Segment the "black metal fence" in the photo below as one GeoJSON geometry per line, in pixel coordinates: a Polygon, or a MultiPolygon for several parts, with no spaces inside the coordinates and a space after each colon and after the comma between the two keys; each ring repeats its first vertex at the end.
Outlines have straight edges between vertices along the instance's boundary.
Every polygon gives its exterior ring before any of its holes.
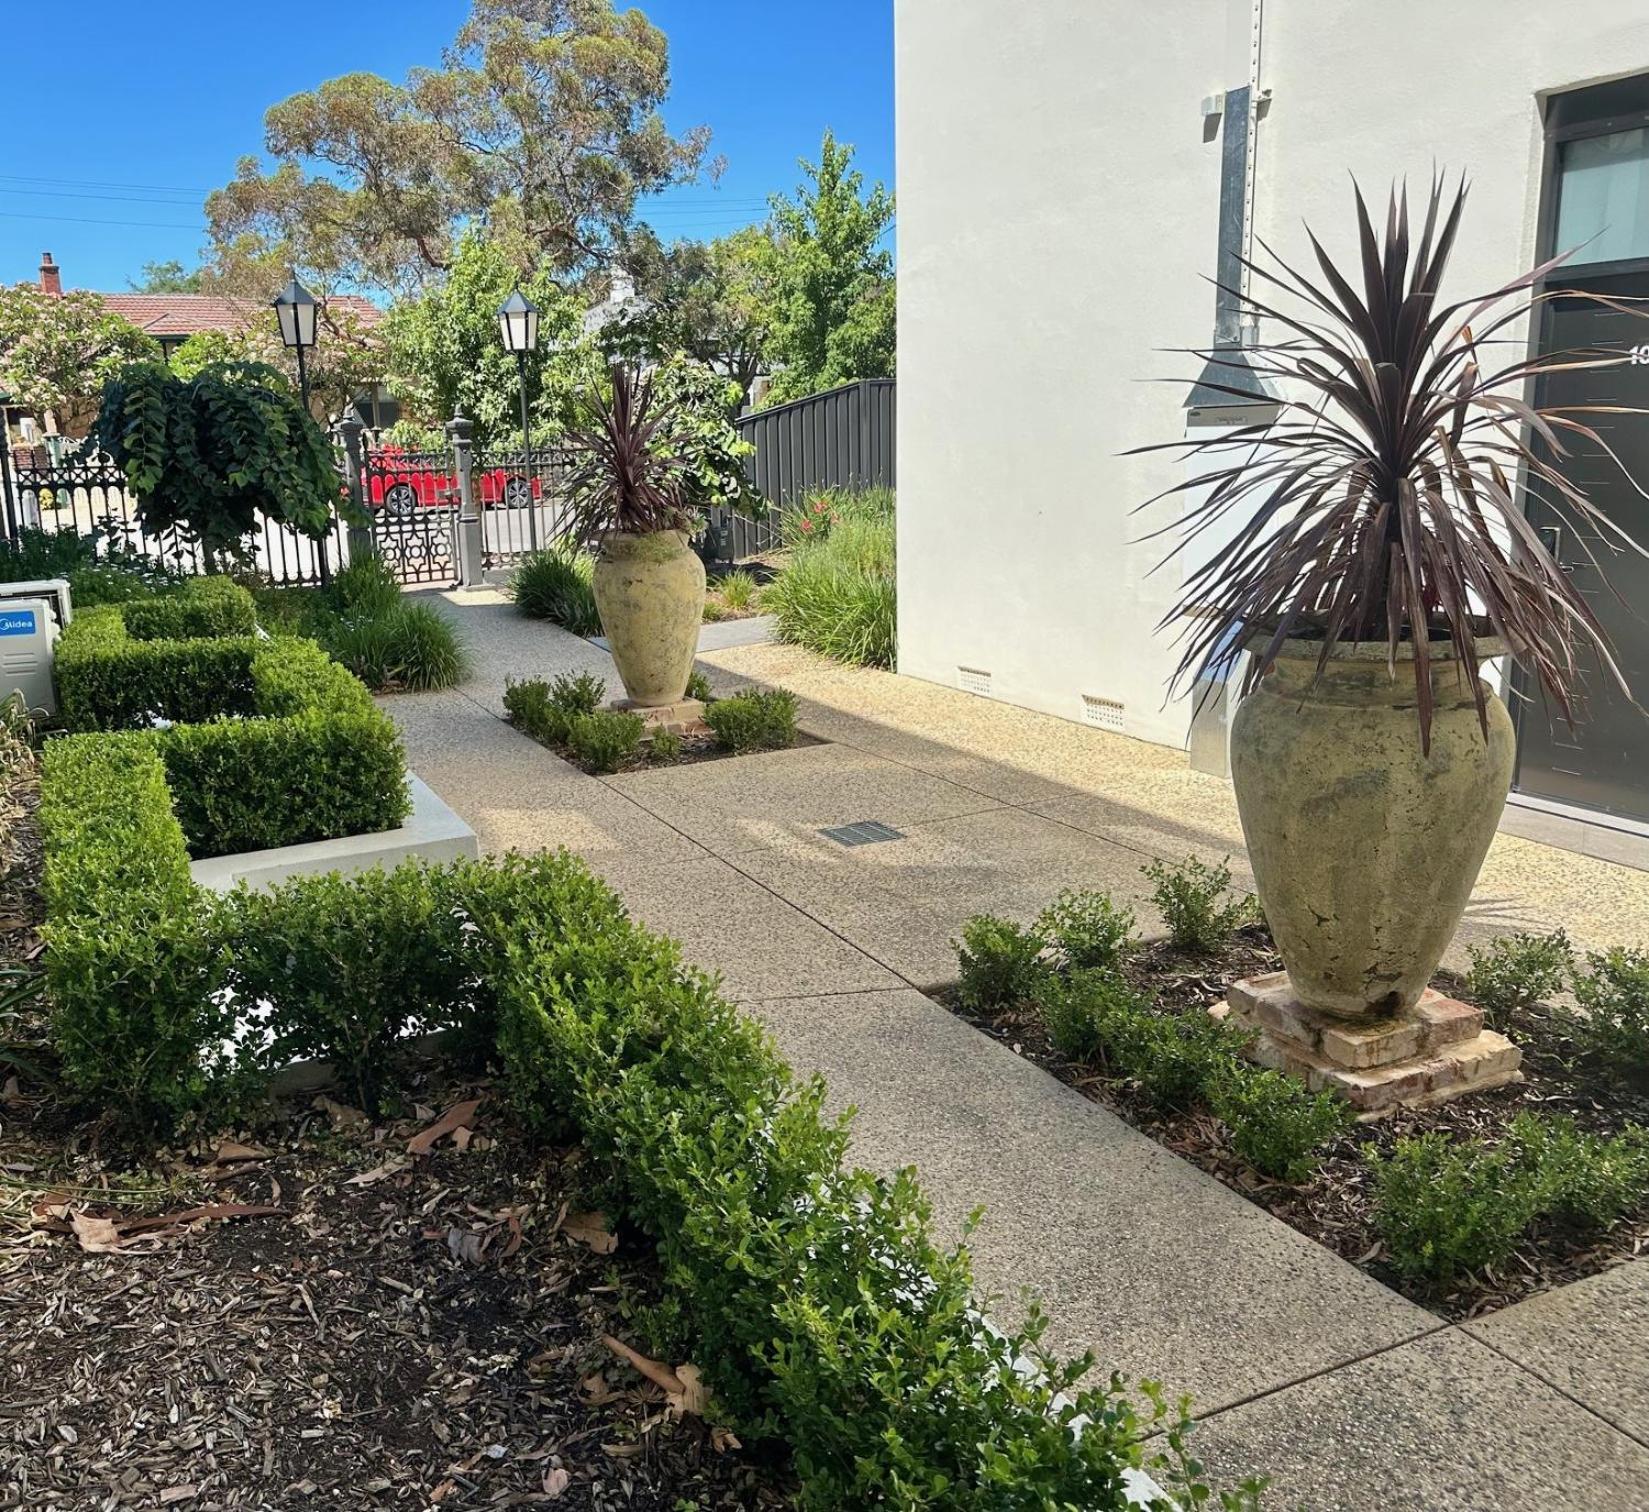
{"type": "MultiPolygon", "coordinates": [[[[143,554],[176,569],[196,574],[208,567],[200,545],[183,540],[175,530],[150,533],[139,524],[135,500],[122,473],[103,457],[69,455],[55,461],[44,449],[15,448],[9,455],[0,451],[0,501],[7,537],[15,539],[20,529],[31,528],[97,537],[116,549],[143,554]]],[[[260,518],[253,540],[255,566],[279,586],[315,584],[324,580],[321,545],[288,526],[260,518]]],[[[326,543],[327,561],[336,566],[344,546],[338,532],[326,543]]]]}
{"type": "MultiPolygon", "coordinates": [[[[863,380],[741,417],[736,425],[742,438],[756,447],[746,466],[754,487],[778,512],[798,506],[808,494],[829,488],[896,487],[896,384],[894,379],[863,380]]],[[[758,521],[724,510],[713,510],[712,522],[730,532],[730,555],[740,559],[778,546],[782,534],[777,515],[758,521]]]]}
{"type": "MultiPolygon", "coordinates": [[[[478,580],[480,571],[507,568],[533,549],[554,543],[569,527],[565,485],[571,459],[564,449],[495,448],[471,454],[466,423],[454,421],[452,448],[417,452],[378,443],[355,419],[338,426],[340,490],[356,497],[370,518],[370,536],[337,524],[322,544],[287,526],[260,519],[253,541],[255,567],[278,585],[315,585],[349,560],[351,538],[359,551],[368,539],[402,582],[430,586],[478,580]],[[461,474],[467,466],[475,509],[465,546],[461,474]]],[[[779,511],[799,506],[814,490],[895,485],[895,384],[890,378],[862,381],[740,418],[738,432],[756,448],[747,465],[753,486],[779,511]]],[[[206,571],[202,551],[171,532],[145,533],[123,475],[103,458],[70,456],[56,462],[42,449],[17,451],[0,455],[0,503],[8,536],[25,526],[97,536],[187,571],[206,571]]],[[[712,523],[728,532],[723,555],[744,559],[771,549],[782,541],[778,513],[756,520],[721,509],[711,511],[712,523]]]]}
{"type": "Polygon", "coordinates": [[[489,448],[478,450],[473,461],[473,487],[482,524],[483,564],[488,570],[511,566],[528,552],[555,543],[569,526],[565,486],[571,458],[563,447],[534,448],[529,455],[518,446],[513,449],[489,448]]]}

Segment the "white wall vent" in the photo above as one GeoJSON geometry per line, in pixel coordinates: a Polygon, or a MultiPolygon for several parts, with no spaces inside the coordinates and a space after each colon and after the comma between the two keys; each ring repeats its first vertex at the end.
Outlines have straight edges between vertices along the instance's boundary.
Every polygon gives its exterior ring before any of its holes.
{"type": "Polygon", "coordinates": [[[988,671],[958,666],[958,686],[964,691],[989,697],[992,691],[992,674],[988,671]]]}
{"type": "Polygon", "coordinates": [[[1082,698],[1083,722],[1090,726],[1120,732],[1125,730],[1125,705],[1119,701],[1085,694],[1082,698]]]}

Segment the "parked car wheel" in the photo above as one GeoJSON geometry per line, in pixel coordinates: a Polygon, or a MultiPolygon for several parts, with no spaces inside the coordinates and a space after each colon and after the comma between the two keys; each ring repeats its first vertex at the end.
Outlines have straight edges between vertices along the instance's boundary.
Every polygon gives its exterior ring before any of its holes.
{"type": "Polygon", "coordinates": [[[403,482],[394,485],[385,492],[384,505],[386,512],[395,518],[402,519],[410,518],[415,512],[417,505],[416,493],[410,484],[403,482]]]}
{"type": "Polygon", "coordinates": [[[510,477],[506,480],[503,490],[503,502],[506,508],[524,508],[532,503],[532,490],[528,480],[520,477],[510,477]]]}

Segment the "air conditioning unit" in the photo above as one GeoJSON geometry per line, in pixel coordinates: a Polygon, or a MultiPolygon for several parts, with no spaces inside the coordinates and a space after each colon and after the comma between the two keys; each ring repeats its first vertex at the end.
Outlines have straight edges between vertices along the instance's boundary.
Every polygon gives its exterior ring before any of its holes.
{"type": "Polygon", "coordinates": [[[0,584],[0,699],[17,692],[31,710],[56,714],[57,704],[53,676],[54,641],[73,616],[68,585],[63,578],[0,584]]]}

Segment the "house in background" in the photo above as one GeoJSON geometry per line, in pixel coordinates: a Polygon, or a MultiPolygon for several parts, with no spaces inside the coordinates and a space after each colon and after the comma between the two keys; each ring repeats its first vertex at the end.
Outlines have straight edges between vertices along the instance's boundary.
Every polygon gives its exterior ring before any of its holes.
{"type": "MultiPolygon", "coordinates": [[[[1183,500],[1132,512],[1188,475],[1173,453],[1123,453],[1265,414],[1272,395],[1256,380],[1244,404],[1195,386],[1199,362],[1174,350],[1222,345],[1237,361],[1249,331],[1208,280],[1242,278],[1240,262],[1262,238],[1286,258],[1309,257],[1302,221],[1339,257],[1355,256],[1350,175],[1377,201],[1400,178],[1424,195],[1436,168],[1466,172],[1473,185],[1445,296],[1486,293],[1563,248],[1581,248],[1548,285],[1649,297],[1649,11],[1640,0],[1438,5],[1432,0],[1156,0],[1040,0],[1005,17],[997,0],[896,0],[900,302],[899,670],[1173,747],[1191,744],[1217,769],[1224,761],[1221,731],[1192,728],[1191,700],[1165,701],[1178,649],[1158,624],[1176,599],[1186,564],[1159,566],[1172,540],[1143,538],[1183,513],[1183,500]]],[[[1513,802],[1649,831],[1649,719],[1599,685],[1588,722],[1573,735],[1514,679],[1520,754],[1513,802]]],[[[1649,705],[1649,569],[1617,556],[1608,593],[1580,542],[1552,533],[1561,561],[1589,585],[1639,699],[1649,705]]],[[[1649,346],[1634,317],[1554,300],[1533,339],[1546,348],[1649,346]]],[[[1571,463],[1603,509],[1649,544],[1649,506],[1617,472],[1582,454],[1571,463]]],[[[1649,417],[1620,416],[1608,437],[1649,487],[1649,417]]],[[[1649,361],[1606,370],[1614,403],[1649,407],[1649,361]]],[[[1512,331],[1505,351],[1520,355],[1526,333],[1512,331]]]]}
{"type": "MultiPolygon", "coordinates": [[[[109,311],[122,317],[157,341],[167,361],[193,335],[214,331],[232,335],[256,326],[274,330],[274,315],[268,305],[258,301],[214,294],[118,292],[108,293],[93,291],[109,311]]],[[[356,397],[355,406],[373,428],[393,424],[399,415],[399,405],[381,384],[356,397]]],[[[370,300],[359,295],[333,294],[327,300],[328,307],[352,317],[369,330],[382,320],[382,311],[370,300]]],[[[39,272],[39,288],[44,295],[59,297],[63,294],[62,271],[49,252],[43,252],[39,272]]]]}

